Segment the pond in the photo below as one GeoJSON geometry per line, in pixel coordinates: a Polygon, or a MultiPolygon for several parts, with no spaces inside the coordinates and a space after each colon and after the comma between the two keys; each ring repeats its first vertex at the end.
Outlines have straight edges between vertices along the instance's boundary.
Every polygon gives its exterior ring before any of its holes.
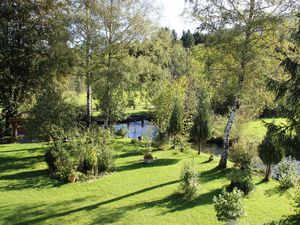
{"type": "Polygon", "coordinates": [[[151,124],[148,120],[143,120],[141,121],[137,121],[125,123],[119,123],[114,125],[114,130],[116,131],[123,127],[127,128],[127,137],[129,138],[136,139],[139,137],[149,138],[153,141],[156,137],[158,133],[158,129],[155,125],[151,124]]]}

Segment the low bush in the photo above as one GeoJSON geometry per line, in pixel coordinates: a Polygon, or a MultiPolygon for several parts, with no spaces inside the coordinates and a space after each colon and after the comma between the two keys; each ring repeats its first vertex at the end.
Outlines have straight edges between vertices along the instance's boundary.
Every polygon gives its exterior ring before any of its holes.
{"type": "MultiPolygon", "coordinates": [[[[114,158],[112,153],[108,146],[109,136],[109,131],[99,128],[92,128],[84,132],[76,131],[68,135],[69,142],[65,143],[61,140],[56,140],[53,144],[47,151],[45,155],[45,160],[48,166],[49,170],[49,175],[53,176],[65,181],[69,179],[70,177],[74,178],[74,173],[81,173],[88,177],[97,176],[99,172],[110,171],[114,169],[114,158]]],[[[82,175],[82,180],[86,179],[82,175]]]]}
{"type": "Polygon", "coordinates": [[[220,221],[226,222],[230,220],[236,220],[244,216],[245,214],[244,205],[243,207],[242,199],[244,195],[242,191],[241,191],[236,188],[234,188],[232,192],[228,192],[224,190],[223,191],[219,196],[214,196],[213,200],[214,202],[214,208],[216,212],[217,219],[220,221]]]}
{"type": "Polygon", "coordinates": [[[289,157],[285,158],[278,164],[277,169],[277,177],[282,188],[287,188],[294,187],[297,183],[299,178],[297,168],[297,161],[291,158],[292,157],[289,157]]]}
{"type": "Polygon", "coordinates": [[[254,189],[254,185],[252,179],[251,170],[249,169],[236,169],[229,174],[229,178],[231,181],[230,185],[226,188],[228,192],[231,192],[236,188],[243,192],[244,192],[245,195],[247,195],[254,189]]]}
{"type": "Polygon", "coordinates": [[[229,156],[232,162],[233,160],[235,167],[242,168],[246,168],[250,167],[254,157],[258,155],[257,144],[258,143],[252,142],[248,142],[238,141],[237,143],[233,144],[233,146],[229,153],[229,156]]]}
{"type": "Polygon", "coordinates": [[[52,145],[54,146],[49,147],[45,154],[45,160],[48,166],[49,170],[49,175],[57,178],[64,181],[68,180],[69,175],[77,170],[79,158],[70,151],[67,147],[68,146],[63,146],[63,145],[62,141],[57,141],[52,145]]]}
{"type": "Polygon", "coordinates": [[[119,136],[123,138],[125,138],[126,134],[127,136],[128,130],[127,128],[123,126],[124,127],[122,127],[117,130],[116,129],[115,135],[119,136]]]}
{"type": "Polygon", "coordinates": [[[194,163],[195,162],[188,162],[190,163],[185,163],[182,169],[181,175],[180,189],[183,195],[183,198],[188,201],[193,199],[197,196],[198,184],[198,174],[195,168],[194,163]]]}

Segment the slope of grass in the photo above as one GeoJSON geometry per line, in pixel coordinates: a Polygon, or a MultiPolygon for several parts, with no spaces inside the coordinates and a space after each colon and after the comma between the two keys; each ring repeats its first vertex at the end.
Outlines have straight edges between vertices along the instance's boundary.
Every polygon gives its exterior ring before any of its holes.
{"type": "MultiPolygon", "coordinates": [[[[149,165],[145,165],[141,162],[142,156],[141,146],[130,144],[130,139],[114,139],[112,144],[117,156],[116,161],[117,171],[98,180],[84,183],[68,184],[63,185],[46,177],[46,165],[43,161],[43,155],[46,148],[45,144],[18,144],[0,145],[0,224],[125,224],[219,224],[223,224],[216,220],[212,199],[216,195],[229,183],[226,176],[230,169],[219,171],[215,169],[218,159],[217,157],[212,163],[207,163],[208,155],[196,156],[196,152],[180,153],[172,150],[166,151],[155,151],[156,163],[149,165]],[[201,175],[199,179],[200,187],[198,198],[188,203],[183,202],[178,192],[179,176],[183,163],[194,159],[201,175]]],[[[277,222],[285,220],[286,224],[290,223],[299,224],[298,218],[294,214],[293,201],[292,197],[294,190],[283,191],[278,188],[278,184],[275,180],[268,183],[261,183],[259,177],[255,178],[256,188],[254,192],[244,200],[247,212],[247,217],[243,218],[239,224],[267,224],[273,221],[277,222]]]]}

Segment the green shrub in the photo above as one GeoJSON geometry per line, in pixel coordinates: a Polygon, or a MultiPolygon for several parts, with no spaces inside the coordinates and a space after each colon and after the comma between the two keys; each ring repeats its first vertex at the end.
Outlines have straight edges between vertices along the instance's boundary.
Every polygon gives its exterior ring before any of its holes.
{"type": "Polygon", "coordinates": [[[216,212],[217,219],[220,221],[226,222],[230,220],[235,220],[240,218],[244,216],[245,212],[244,207],[242,201],[243,196],[243,192],[239,190],[235,187],[232,192],[226,192],[224,189],[223,192],[218,196],[214,196],[213,200],[214,202],[214,208],[216,212]]]}
{"type": "Polygon", "coordinates": [[[98,164],[98,168],[99,172],[109,172],[114,170],[115,168],[114,160],[115,160],[114,156],[113,156],[112,152],[109,148],[108,146],[105,148],[103,148],[99,150],[97,154],[98,164]]]}
{"type": "Polygon", "coordinates": [[[49,170],[49,175],[57,177],[63,180],[68,180],[69,176],[74,176],[75,173],[82,173],[86,176],[90,177],[90,175],[97,176],[99,172],[107,171],[111,171],[114,167],[114,158],[112,153],[108,146],[109,138],[109,131],[101,128],[91,128],[86,131],[75,131],[71,134],[68,135],[69,142],[65,143],[61,140],[56,140],[53,144],[47,151],[45,155],[45,160],[48,166],[49,170]]]}
{"type": "Polygon", "coordinates": [[[231,160],[232,161],[233,161],[235,166],[241,168],[246,168],[250,167],[253,160],[256,155],[257,157],[257,144],[254,142],[246,142],[240,141],[236,143],[235,143],[232,148],[229,152],[229,156],[231,160]]]}
{"type": "Polygon", "coordinates": [[[233,171],[229,174],[229,178],[231,181],[230,185],[226,188],[228,192],[231,192],[236,188],[244,192],[245,196],[246,195],[254,189],[254,185],[252,179],[251,170],[249,169],[239,169],[233,171]]]}
{"type": "Polygon", "coordinates": [[[137,139],[133,138],[132,140],[131,138],[131,144],[136,144],[137,143],[137,139]]]}
{"type": "Polygon", "coordinates": [[[198,185],[198,174],[195,168],[194,163],[195,162],[191,162],[189,163],[185,163],[182,169],[181,176],[180,191],[182,192],[183,196],[184,199],[189,201],[190,200],[194,199],[197,195],[198,185]]]}
{"type": "Polygon", "coordinates": [[[120,136],[123,138],[127,135],[128,131],[128,129],[127,128],[123,126],[124,127],[119,128],[115,133],[115,135],[120,136]]]}
{"type": "Polygon", "coordinates": [[[297,164],[296,160],[295,160],[290,157],[286,158],[285,158],[278,164],[277,169],[277,176],[281,187],[285,188],[289,188],[295,186],[297,183],[299,178],[298,175],[297,168],[297,164]]]}
{"type": "Polygon", "coordinates": [[[61,141],[57,141],[52,145],[54,146],[49,147],[46,153],[45,154],[45,160],[48,166],[49,170],[49,175],[52,176],[56,177],[61,180],[66,181],[71,173],[77,170],[78,164],[78,157],[72,153],[72,151],[66,147],[68,146],[63,146],[63,142],[61,141]]]}

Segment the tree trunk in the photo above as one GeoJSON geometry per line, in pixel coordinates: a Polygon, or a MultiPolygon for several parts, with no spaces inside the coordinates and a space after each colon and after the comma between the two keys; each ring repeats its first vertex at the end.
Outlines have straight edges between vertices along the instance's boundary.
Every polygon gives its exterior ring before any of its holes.
{"type": "Polygon", "coordinates": [[[269,180],[271,174],[271,171],[272,169],[270,164],[268,165],[266,165],[266,172],[264,180],[266,181],[270,181],[269,180]]]}
{"type": "Polygon", "coordinates": [[[85,1],[86,15],[87,21],[86,40],[86,51],[85,55],[86,65],[86,74],[87,94],[87,100],[86,111],[87,109],[86,115],[87,119],[86,123],[87,127],[90,127],[91,126],[92,118],[92,96],[91,81],[90,62],[91,55],[90,48],[90,35],[91,37],[90,30],[90,23],[89,25],[90,17],[90,6],[89,1],[85,1]]]}
{"type": "Polygon", "coordinates": [[[173,143],[174,145],[174,151],[176,148],[176,136],[174,135],[173,143]]]}
{"type": "Polygon", "coordinates": [[[87,113],[87,127],[90,127],[92,122],[92,91],[91,87],[90,74],[87,74],[87,103],[86,107],[87,113]]]}
{"type": "Polygon", "coordinates": [[[219,168],[226,168],[227,166],[227,162],[229,147],[230,133],[234,120],[236,113],[239,107],[239,99],[237,99],[234,104],[230,113],[228,119],[224,132],[223,149],[221,156],[221,158],[219,164],[219,168]]]}
{"type": "Polygon", "coordinates": [[[201,149],[201,142],[199,142],[198,145],[198,155],[200,155],[201,149]]]}
{"type": "Polygon", "coordinates": [[[9,118],[10,120],[10,115],[6,114],[5,117],[5,122],[4,133],[3,131],[4,135],[8,135],[9,127],[10,129],[10,125],[9,118]]]}

